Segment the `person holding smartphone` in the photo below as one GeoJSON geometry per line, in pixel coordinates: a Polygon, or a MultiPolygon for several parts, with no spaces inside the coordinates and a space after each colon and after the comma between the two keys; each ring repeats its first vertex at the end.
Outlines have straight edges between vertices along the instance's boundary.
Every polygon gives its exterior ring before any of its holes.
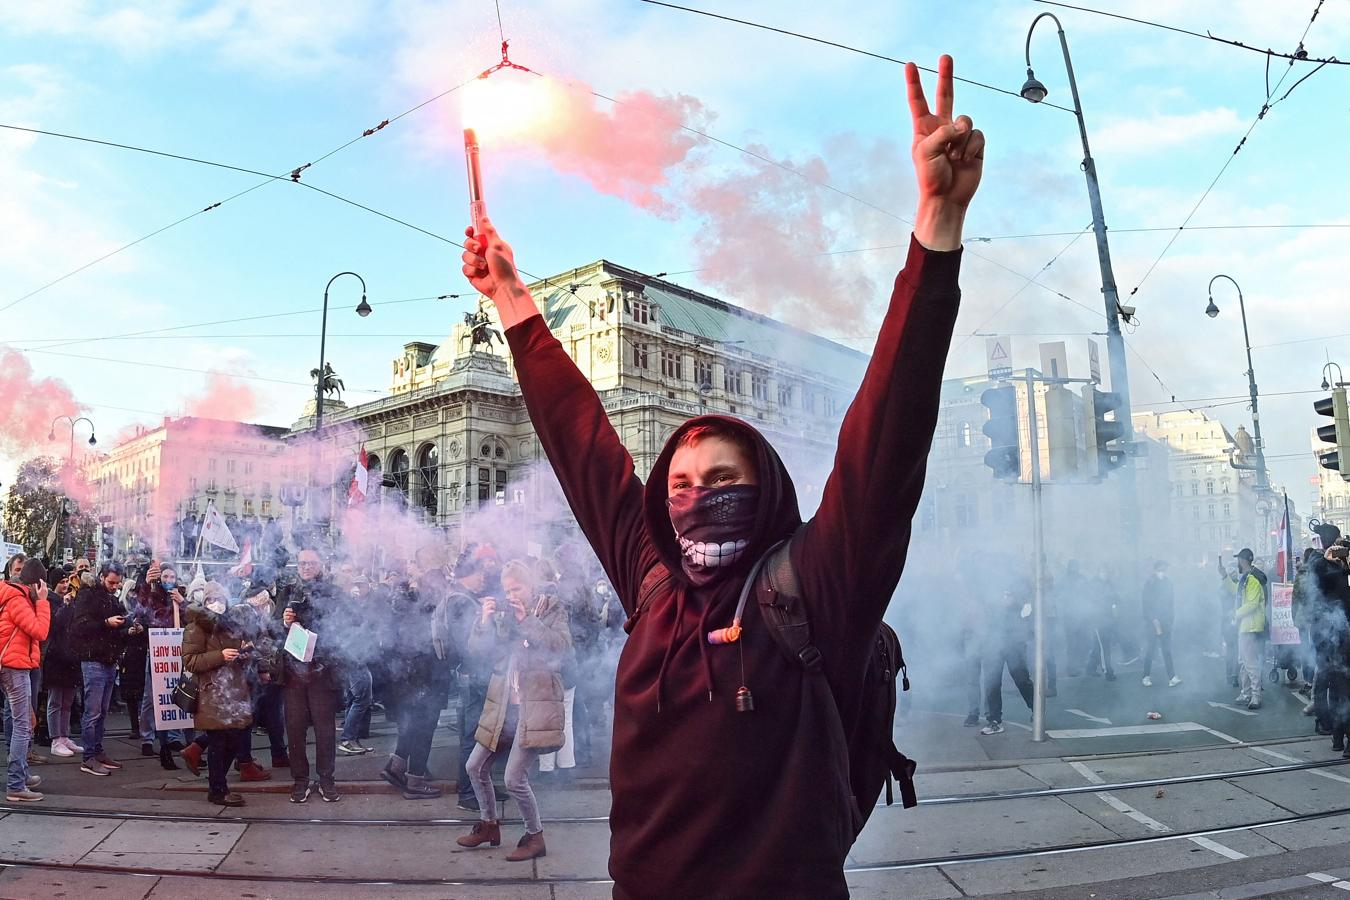
{"type": "Polygon", "coordinates": [[[114,562],[105,563],[97,583],[78,591],[72,630],[72,649],[80,661],[84,688],[82,728],[83,760],[80,771],[97,776],[107,776],[123,767],[105,752],[103,739],[117,673],[117,665],[128,640],[127,628],[129,620],[119,596],[123,579],[122,568],[114,562]]]}
{"type": "Polygon", "coordinates": [[[41,782],[41,777],[28,775],[28,755],[35,719],[32,701],[34,672],[40,672],[40,645],[48,636],[50,620],[46,569],[38,559],[30,559],[25,562],[17,583],[11,582],[0,586],[0,684],[13,722],[8,751],[6,798],[9,802],[31,802],[43,800],[43,795],[34,790],[41,782]]]}

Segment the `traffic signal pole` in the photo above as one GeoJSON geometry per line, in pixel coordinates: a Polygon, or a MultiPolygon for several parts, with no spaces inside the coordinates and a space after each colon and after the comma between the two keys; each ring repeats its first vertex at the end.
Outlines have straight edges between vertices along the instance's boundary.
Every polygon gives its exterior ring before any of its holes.
{"type": "Polygon", "coordinates": [[[1045,738],[1045,685],[1046,681],[1044,587],[1044,543],[1042,497],[1042,486],[1035,390],[1035,382],[1029,370],[1025,374],[1028,401],[1029,445],[1031,456],[1034,574],[1033,626],[1034,640],[1034,683],[1032,717],[1032,738],[1034,742],[1043,742],[1045,738]]]}

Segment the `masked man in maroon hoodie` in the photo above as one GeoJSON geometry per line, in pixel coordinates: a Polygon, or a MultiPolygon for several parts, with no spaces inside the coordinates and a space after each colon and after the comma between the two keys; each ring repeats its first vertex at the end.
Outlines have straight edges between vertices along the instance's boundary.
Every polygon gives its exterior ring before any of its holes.
{"type": "Polygon", "coordinates": [[[512,250],[485,219],[478,234],[469,229],[463,271],[475,288],[494,301],[507,335],[528,410],[575,515],[620,597],[633,627],[619,663],[611,772],[611,867],[615,898],[847,898],[843,866],[861,819],[849,783],[845,736],[856,719],[866,664],[883,615],[902,571],[937,415],[941,377],[959,303],[958,275],[963,218],[981,177],[985,139],[968,117],[953,118],[952,61],[942,57],[934,109],[929,109],[914,65],[906,66],[919,201],[907,262],[897,279],[865,378],[841,426],[835,465],[814,518],[802,524],[790,475],[764,437],[743,421],[717,415],[694,418],[673,433],[644,486],[592,388],[551,333],[514,266],[512,250]],[[729,625],[750,568],[770,546],[786,537],[823,667],[814,675],[786,657],[754,603],[747,604],[739,643],[711,645],[705,635],[729,625]],[[644,580],[661,565],[674,575],[637,610],[644,580]],[[742,683],[754,691],[754,711],[740,713],[733,698],[742,683]],[[808,680],[824,677],[832,702],[819,702],[808,680]]]}

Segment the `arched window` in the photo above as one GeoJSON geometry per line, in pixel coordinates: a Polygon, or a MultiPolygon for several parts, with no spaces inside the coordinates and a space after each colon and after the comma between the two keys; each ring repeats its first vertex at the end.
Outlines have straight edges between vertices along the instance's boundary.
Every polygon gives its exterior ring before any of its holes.
{"type": "Polygon", "coordinates": [[[419,503],[432,517],[437,514],[438,486],[439,454],[434,444],[427,444],[419,451],[417,463],[420,490],[418,499],[419,503]]]}
{"type": "Polygon", "coordinates": [[[395,488],[406,497],[409,487],[409,460],[405,451],[398,449],[391,454],[389,464],[389,472],[395,488]]]}

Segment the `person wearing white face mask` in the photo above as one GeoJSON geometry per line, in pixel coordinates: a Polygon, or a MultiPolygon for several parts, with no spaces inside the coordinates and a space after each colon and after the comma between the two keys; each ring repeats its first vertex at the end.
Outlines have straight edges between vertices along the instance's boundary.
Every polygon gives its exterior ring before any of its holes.
{"type": "Polygon", "coordinates": [[[235,807],[244,805],[243,797],[228,790],[227,777],[230,766],[244,753],[252,721],[250,688],[248,676],[253,654],[253,643],[243,639],[241,622],[227,613],[228,599],[219,584],[208,583],[203,606],[189,605],[182,649],[183,668],[199,678],[199,703],[194,717],[198,727],[208,733],[208,801],[222,806],[235,807]]]}
{"type": "Polygon", "coordinates": [[[1145,629],[1145,651],[1143,665],[1144,675],[1141,683],[1146,687],[1152,686],[1151,670],[1155,652],[1160,649],[1164,665],[1169,679],[1168,686],[1173,687],[1182,683],[1175,671],[1171,646],[1171,637],[1174,619],[1174,595],[1172,583],[1167,576],[1167,563],[1161,560],[1155,563],[1152,576],[1146,580],[1142,592],[1142,610],[1145,629]]]}

